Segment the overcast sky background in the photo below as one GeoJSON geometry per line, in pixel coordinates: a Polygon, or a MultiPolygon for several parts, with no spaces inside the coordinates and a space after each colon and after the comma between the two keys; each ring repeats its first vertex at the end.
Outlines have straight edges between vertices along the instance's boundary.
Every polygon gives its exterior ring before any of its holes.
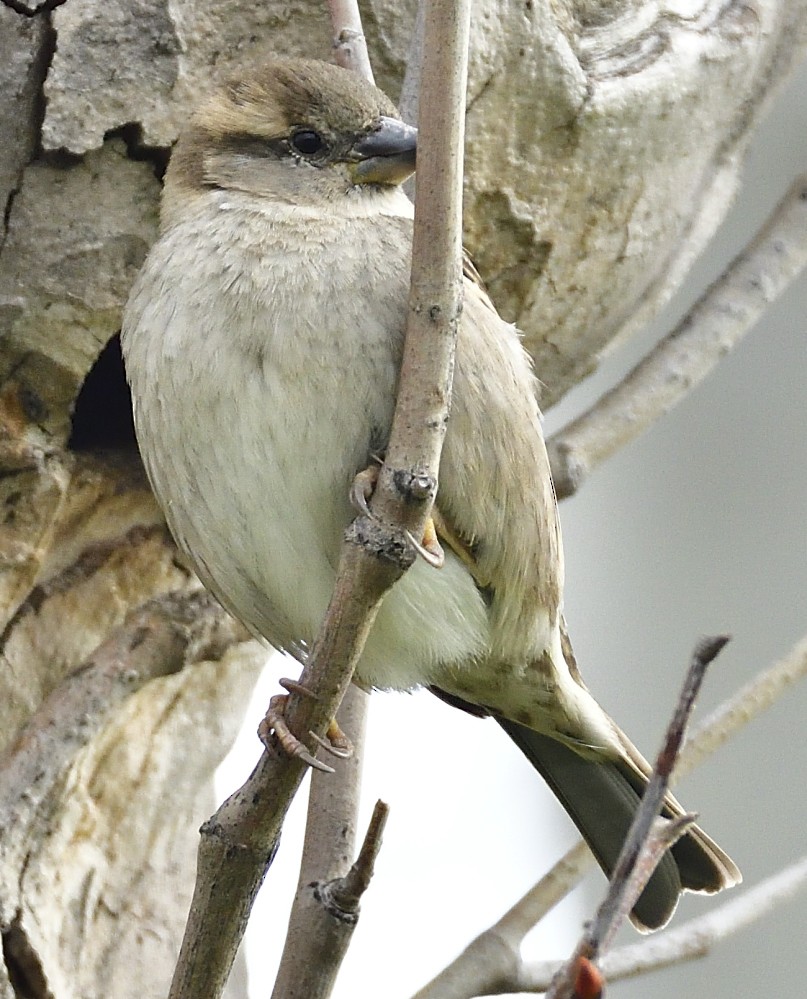
{"type": "MultiPolygon", "coordinates": [[[[567,564],[566,612],[578,660],[591,690],[649,756],[657,747],[695,640],[703,634],[728,631],[735,637],[707,679],[697,718],[794,645],[807,628],[807,279],[802,278],[706,383],[652,430],[595,473],[577,497],[561,505],[567,564]]],[[[423,694],[373,696],[365,772],[362,828],[378,796],[392,806],[382,853],[333,999],[406,999],[522,894],[575,839],[574,830],[553,797],[495,724],[471,719],[423,694]]],[[[750,885],[804,854],[807,692],[803,685],[726,747],[678,790],[686,807],[700,811],[702,825],[734,856],[750,885]]],[[[647,334],[633,340],[546,417],[548,433],[589,404],[634,364],[754,233],[798,174],[807,170],[807,68],[779,99],[751,149],[741,197],[690,281],[647,334]]],[[[707,959],[608,989],[611,997],[667,999],[801,994],[806,967],[807,895],[802,896],[721,946],[707,959]]],[[[255,908],[247,939],[252,999],[269,996],[296,880],[306,801],[300,794],[286,825],[280,852],[255,908]]],[[[591,874],[583,891],[568,899],[527,943],[529,956],[565,956],[604,888],[602,876],[591,874]]],[[[220,773],[218,790],[223,796],[245,777],[258,755],[254,730],[279,677],[289,669],[273,661],[256,693],[241,739],[220,773]]],[[[674,924],[707,911],[714,901],[689,896],[680,907],[674,924]]]]}

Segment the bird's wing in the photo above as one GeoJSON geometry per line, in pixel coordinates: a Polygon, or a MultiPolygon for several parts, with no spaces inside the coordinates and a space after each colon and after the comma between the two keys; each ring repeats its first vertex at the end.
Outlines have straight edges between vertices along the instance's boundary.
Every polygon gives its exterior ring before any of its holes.
{"type": "Polygon", "coordinates": [[[501,319],[467,261],[464,306],[459,328],[452,407],[441,463],[438,502],[441,536],[469,569],[479,586],[491,595],[491,621],[499,656],[519,662],[546,649],[546,624],[542,638],[535,633],[539,616],[557,628],[563,583],[563,556],[557,511],[530,359],[523,348],[516,328],[501,319]]]}

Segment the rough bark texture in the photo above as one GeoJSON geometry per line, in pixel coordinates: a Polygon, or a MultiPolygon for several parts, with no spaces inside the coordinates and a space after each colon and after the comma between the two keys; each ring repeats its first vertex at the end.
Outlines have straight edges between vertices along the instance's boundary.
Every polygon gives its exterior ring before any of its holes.
{"type": "MultiPolygon", "coordinates": [[[[211,773],[232,739],[262,656],[211,604],[198,608],[197,622],[222,639],[153,645],[157,659],[127,697],[98,681],[99,704],[54,726],[52,711],[82,677],[92,681],[105,643],[128,639],[135,656],[130,616],[153,598],[193,601],[195,585],[167,538],[132,446],[119,353],[105,346],[118,330],[122,302],[156,232],[160,169],[192,102],[229,66],[263,49],[328,58],[329,32],[325,8],[307,0],[215,3],[210,0],[71,0],[61,4],[0,4],[0,406],[0,751],[0,914],[5,960],[0,969],[0,996],[160,996],[166,991],[190,892],[198,824],[212,808],[211,773]],[[19,766],[41,759],[36,774],[19,766]],[[114,443],[117,457],[97,451],[114,443]]],[[[735,190],[747,139],[770,93],[804,51],[807,3],[702,2],[685,5],[548,0],[517,4],[480,0],[474,11],[467,128],[466,241],[501,310],[524,329],[549,405],[592,368],[610,342],[636,328],[662,305],[719,223],[735,190]]],[[[362,8],[378,83],[396,97],[407,59],[415,1],[368,0],[362,8]]]]}

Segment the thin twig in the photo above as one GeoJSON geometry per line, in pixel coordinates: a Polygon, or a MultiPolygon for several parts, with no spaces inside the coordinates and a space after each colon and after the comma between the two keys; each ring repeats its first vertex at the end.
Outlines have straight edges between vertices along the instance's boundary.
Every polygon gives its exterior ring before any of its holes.
{"type": "Polygon", "coordinates": [[[521,962],[520,947],[524,937],[552,908],[574,888],[582,875],[591,865],[593,858],[586,844],[581,840],[499,920],[472,941],[463,952],[417,992],[412,999],[467,999],[474,995],[497,994],[498,984],[515,980],[521,962]]]}
{"type": "Polygon", "coordinates": [[[683,742],[687,726],[707,668],[729,641],[728,636],[716,636],[700,640],[695,648],[683,687],[661,749],[656,759],[652,775],[614,870],[606,897],[587,936],[592,951],[589,956],[595,959],[608,948],[614,934],[635,903],[663,853],[660,847],[666,839],[676,839],[695,818],[686,817],[669,836],[659,835],[655,850],[651,847],[648,858],[642,856],[651,837],[652,828],[661,810],[683,742]]]}
{"type": "Polygon", "coordinates": [[[571,891],[591,865],[592,856],[584,841],[580,840],[560,860],[555,863],[548,873],[537,882],[493,927],[498,936],[511,940],[518,947],[529,931],[571,891]]]}
{"type": "Polygon", "coordinates": [[[547,443],[557,495],[561,499],[574,494],[591,471],[646,430],[686,396],[749,331],[772,302],[790,285],[807,264],[807,176],[800,177],[749,246],[737,256],[723,275],[711,285],[676,328],[613,389],[604,395],[585,413],[552,436],[547,443]]]}
{"type": "MultiPolygon", "coordinates": [[[[361,898],[370,883],[388,811],[387,806],[379,801],[376,805],[358,858],[344,875],[326,880],[313,880],[301,886],[301,892],[307,897],[306,904],[299,910],[305,914],[304,936],[305,946],[288,946],[285,953],[290,955],[288,964],[278,975],[273,994],[278,999],[324,999],[331,994],[340,967],[357,925],[361,898]]],[[[289,939],[296,930],[289,924],[289,939]]],[[[319,775],[326,780],[329,775],[319,775]]]]}
{"type": "MultiPolygon", "coordinates": [[[[505,992],[544,992],[560,966],[558,961],[523,964],[518,951],[526,935],[555,904],[576,886],[582,876],[593,866],[595,860],[582,839],[531,889],[500,920],[482,933],[450,964],[415,995],[414,999],[467,999],[475,995],[493,995],[505,992]]],[[[727,930],[707,939],[710,946],[739,928],[756,915],[756,906],[766,906],[759,915],[797,890],[807,881],[807,859],[750,889],[745,890],[709,914],[679,928],[649,937],[633,948],[624,948],[643,962],[634,973],[620,950],[603,957],[603,969],[609,980],[698,956],[697,941],[704,929],[712,926],[711,919],[727,930]],[[654,945],[671,937],[680,935],[682,956],[678,957],[671,944],[667,960],[667,950],[657,953],[654,945]],[[744,903],[751,896],[755,901],[746,907],[744,903]]],[[[762,671],[729,700],[715,710],[685,743],[674,773],[675,778],[686,775],[729,738],[779,699],[790,686],[807,675],[807,636],[781,660],[762,671]]]]}
{"type": "Polygon", "coordinates": [[[682,778],[698,766],[707,757],[711,755],[741,728],[776,702],[790,686],[807,676],[807,637],[803,637],[784,658],[761,672],[698,725],[685,744],[674,774],[674,781],[682,778]]]}
{"type": "Polygon", "coordinates": [[[333,904],[337,906],[340,912],[358,915],[360,900],[369,885],[374,872],[374,866],[380,850],[384,831],[389,813],[389,806],[384,802],[377,800],[358,858],[344,877],[335,880],[330,886],[330,897],[333,904]]]}
{"type": "MultiPolygon", "coordinates": [[[[653,772],[614,869],[605,899],[598,909],[595,919],[584,933],[573,954],[560,971],[547,992],[547,999],[572,999],[577,971],[582,957],[595,963],[606,952],[617,930],[634,905],[664,852],[662,846],[668,847],[670,836],[663,836],[654,843],[652,832],[669,786],[669,781],[682,745],[688,721],[690,717],[707,668],[729,640],[726,635],[702,639],[696,646],[678,702],[654,766],[653,772]]],[[[673,839],[682,833],[693,818],[687,817],[676,823],[670,831],[673,839]]]]}
{"type": "MultiPolygon", "coordinates": [[[[705,915],[611,952],[602,959],[602,970],[609,982],[636,976],[705,956],[720,942],[766,915],[781,903],[788,901],[807,886],[807,856],[714,908],[705,915]]],[[[509,991],[544,993],[557,969],[557,961],[524,962],[519,969],[519,976],[508,983],[509,991]]]]}

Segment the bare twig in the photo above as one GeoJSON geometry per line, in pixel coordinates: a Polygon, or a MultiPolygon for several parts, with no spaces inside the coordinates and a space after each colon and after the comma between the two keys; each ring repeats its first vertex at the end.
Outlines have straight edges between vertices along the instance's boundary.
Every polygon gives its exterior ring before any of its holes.
{"type": "MultiPolygon", "coordinates": [[[[417,992],[413,999],[467,999],[474,995],[492,995],[504,991],[518,991],[514,988],[499,989],[498,985],[515,982],[519,978],[521,962],[519,950],[524,937],[577,883],[582,875],[591,865],[593,858],[586,844],[581,840],[534,886],[498,921],[473,940],[463,952],[433,979],[417,992]]],[[[557,970],[557,962],[552,966],[557,970]]]]}
{"type": "MultiPolygon", "coordinates": [[[[608,982],[634,977],[705,956],[720,942],[760,919],[807,887],[807,856],[715,908],[707,914],[687,922],[679,927],[648,936],[637,943],[616,949],[603,957],[600,968],[608,982]]],[[[448,968],[413,999],[470,999],[475,996],[489,996],[507,993],[545,993],[561,965],[556,960],[522,961],[518,951],[519,939],[514,948],[499,937],[499,951],[489,941],[480,953],[491,960],[487,965],[475,954],[470,956],[470,963],[459,958],[453,963],[454,975],[448,978],[448,968]]],[[[490,931],[476,939],[483,941],[490,931]]],[[[463,956],[477,945],[476,940],[463,956]]]]}
{"type": "Polygon", "coordinates": [[[548,446],[557,496],[561,498],[574,494],[591,471],[651,426],[698,385],[754,325],[769,305],[784,291],[807,264],[807,177],[799,178],[757,236],[691,309],[679,325],[613,389],[598,400],[592,408],[550,438],[548,446]]]}
{"type": "MultiPolygon", "coordinates": [[[[584,841],[578,841],[559,862],[496,923],[477,937],[453,962],[418,992],[414,999],[467,999],[475,995],[493,995],[505,992],[545,992],[560,964],[556,961],[524,964],[518,951],[525,936],[561,898],[566,896],[595,862],[584,841]]],[[[610,981],[700,955],[697,947],[705,930],[708,948],[797,891],[807,882],[807,858],[751,889],[747,889],[707,915],[676,929],[649,937],[634,947],[621,949],[603,957],[602,969],[610,981]],[[668,945],[661,943],[673,937],[679,943],[668,945]],[[748,897],[755,900],[745,906],[748,897]]],[[[675,779],[686,775],[736,732],[773,704],[793,683],[807,675],[807,636],[780,661],[760,673],[702,723],[684,745],[673,775],[675,779]]]]}
{"type": "Polygon", "coordinates": [[[690,772],[725,743],[733,734],[776,702],[791,685],[807,676],[807,637],[805,637],[781,660],[761,672],[734,695],[720,706],[696,728],[685,744],[675,771],[674,780],[678,780],[690,772]]]}
{"type": "Polygon", "coordinates": [[[390,808],[384,802],[377,800],[358,858],[344,877],[337,879],[330,884],[330,897],[341,913],[353,913],[358,918],[359,903],[373,876],[375,863],[379,853],[390,808]]]}
{"type": "MultiPolygon", "coordinates": [[[[276,999],[324,999],[329,996],[358,920],[361,897],[369,885],[388,812],[387,806],[379,801],[376,805],[358,859],[343,876],[325,880],[314,880],[300,887],[300,891],[307,896],[307,903],[299,909],[305,916],[304,935],[307,947],[288,946],[283,956],[289,955],[288,963],[281,967],[273,993],[276,999]]],[[[296,932],[290,922],[289,939],[296,932]]],[[[318,775],[324,779],[329,775],[318,775]]]]}
{"type": "MultiPolygon", "coordinates": [[[[470,3],[432,0],[427,8],[423,84],[429,95],[421,126],[422,145],[418,163],[421,179],[416,207],[410,311],[398,397],[386,458],[371,505],[373,517],[360,517],[346,532],[332,600],[300,682],[314,697],[290,696],[285,716],[291,731],[306,738],[309,731],[323,735],[346,690],[383,595],[404,570],[412,556],[403,529],[420,538],[436,491],[437,471],[450,398],[452,364],[460,301],[460,205],[465,82],[470,3]]],[[[302,779],[304,764],[298,759],[264,754],[246,784],[228,799],[202,829],[194,897],[170,994],[171,999],[188,999],[201,995],[215,999],[221,994],[257,892],[275,852],[285,812],[302,779]]]]}
{"type": "Polygon", "coordinates": [[[694,818],[686,816],[674,823],[667,823],[668,832],[654,837],[652,831],[667,792],[671,775],[680,751],[688,721],[707,668],[729,640],[726,635],[701,640],[696,646],[678,702],[648,784],[614,869],[606,896],[592,924],[587,928],[573,954],[560,971],[547,992],[547,999],[573,999],[576,974],[582,957],[595,963],[609,946],[619,926],[633,907],[666,848],[684,831],[694,818]]]}
{"type": "MultiPolygon", "coordinates": [[[[761,918],[780,904],[792,898],[807,886],[807,856],[715,908],[708,913],[682,925],[645,938],[637,943],[620,948],[603,957],[602,970],[609,982],[642,974],[705,956],[718,943],[761,918]]],[[[557,961],[524,962],[517,977],[508,983],[509,991],[544,993],[557,969],[557,961]]]]}
{"type": "Polygon", "coordinates": [[[659,834],[647,851],[647,859],[642,856],[651,837],[651,830],[660,812],[683,742],[687,726],[707,668],[729,641],[728,635],[702,639],[696,646],[674,714],[666,733],[664,743],[657,757],[652,775],[612,876],[608,893],[587,936],[592,947],[591,957],[595,959],[608,948],[616,930],[632,908],[666,848],[670,846],[695,819],[688,816],[671,825],[668,834],[659,834]]]}

